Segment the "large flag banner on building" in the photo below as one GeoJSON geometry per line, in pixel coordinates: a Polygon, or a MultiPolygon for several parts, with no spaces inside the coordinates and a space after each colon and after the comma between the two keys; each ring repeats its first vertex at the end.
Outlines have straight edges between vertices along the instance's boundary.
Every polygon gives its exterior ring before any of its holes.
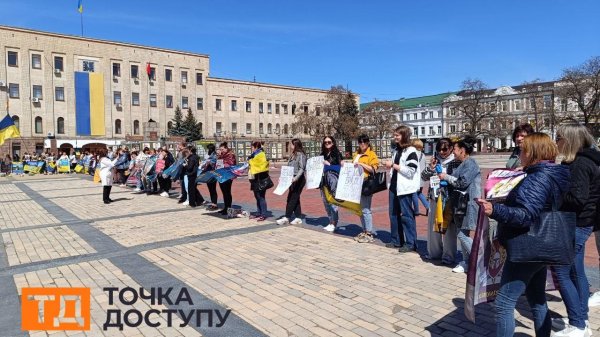
{"type": "Polygon", "coordinates": [[[76,133],[80,136],[105,136],[104,89],[103,75],[98,73],[82,72],[75,72],[75,97],[76,119],[76,133]]]}
{"type": "Polygon", "coordinates": [[[0,122],[0,146],[3,145],[6,139],[20,137],[20,133],[18,129],[14,123],[13,119],[7,114],[0,122]]]}

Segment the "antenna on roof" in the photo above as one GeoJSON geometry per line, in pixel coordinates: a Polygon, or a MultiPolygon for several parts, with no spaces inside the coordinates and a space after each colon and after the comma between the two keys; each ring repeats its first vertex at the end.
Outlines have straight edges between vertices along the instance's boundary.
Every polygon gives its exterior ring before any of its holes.
{"type": "Polygon", "coordinates": [[[256,76],[253,77],[253,82],[256,82],[256,76]]]}

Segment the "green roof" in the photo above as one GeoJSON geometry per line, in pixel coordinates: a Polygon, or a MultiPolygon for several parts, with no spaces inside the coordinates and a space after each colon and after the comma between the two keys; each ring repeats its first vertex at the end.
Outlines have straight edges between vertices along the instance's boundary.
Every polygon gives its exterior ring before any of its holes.
{"type": "MultiPolygon", "coordinates": [[[[397,105],[404,109],[417,108],[419,105],[424,106],[432,106],[441,105],[444,99],[449,96],[456,93],[452,92],[439,94],[424,96],[412,98],[403,98],[398,100],[388,101],[387,102],[397,105]]],[[[362,110],[368,107],[372,102],[367,103],[360,104],[360,109],[362,110]]]]}

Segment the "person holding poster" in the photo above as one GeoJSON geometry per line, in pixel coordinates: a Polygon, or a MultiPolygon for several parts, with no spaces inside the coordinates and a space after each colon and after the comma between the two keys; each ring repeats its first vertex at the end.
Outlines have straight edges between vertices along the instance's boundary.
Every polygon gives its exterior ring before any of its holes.
{"type": "MultiPolygon", "coordinates": [[[[483,199],[477,200],[487,216],[498,221],[498,240],[504,248],[510,242],[512,251],[529,250],[530,246],[518,246],[522,241],[512,239],[522,236],[527,236],[531,225],[540,219],[541,213],[545,210],[552,209],[553,203],[561,203],[562,196],[570,190],[570,173],[568,167],[564,165],[555,165],[553,162],[558,154],[558,150],[556,145],[549,136],[543,133],[534,133],[524,138],[520,155],[520,160],[527,175],[508,195],[504,203],[492,203],[483,199]]],[[[546,286],[547,264],[539,262],[512,262],[510,250],[507,250],[507,258],[503,268],[500,286],[495,302],[496,314],[496,336],[501,337],[513,336],[515,328],[514,310],[519,297],[524,293],[531,308],[535,328],[536,336],[550,336],[552,323],[546,300],[546,286]]]]}
{"type": "Polygon", "coordinates": [[[453,188],[450,195],[450,202],[452,209],[452,220],[449,226],[455,226],[457,231],[457,237],[460,244],[463,260],[452,271],[456,273],[467,273],[470,254],[473,242],[469,232],[475,230],[477,222],[479,206],[473,199],[481,197],[481,171],[476,161],[470,156],[473,151],[476,140],[468,135],[454,144],[454,157],[462,163],[451,174],[443,173],[438,174],[439,180],[445,180],[453,188]]]}
{"type": "Polygon", "coordinates": [[[249,177],[250,185],[257,203],[257,212],[249,218],[256,218],[257,221],[265,221],[268,215],[266,196],[266,191],[274,186],[269,174],[269,163],[260,141],[254,141],[251,146],[252,153],[248,159],[249,167],[249,177]]]}
{"type": "MultiPolygon", "coordinates": [[[[323,138],[320,155],[324,157],[324,166],[334,166],[341,165],[343,158],[341,153],[337,147],[336,140],[331,136],[327,136],[323,138]]],[[[329,232],[333,232],[336,228],[339,219],[338,210],[338,206],[329,203],[326,198],[324,191],[325,186],[322,179],[320,189],[322,199],[328,218],[328,225],[323,229],[329,232]]],[[[322,178],[325,179],[325,169],[322,178]]]]}
{"type": "Polygon", "coordinates": [[[567,310],[568,321],[562,318],[557,319],[553,325],[561,330],[554,335],[559,336],[583,336],[583,332],[589,328],[588,313],[589,284],[586,276],[584,263],[586,242],[591,235],[597,220],[597,207],[600,196],[600,152],[592,147],[595,142],[593,137],[585,126],[575,122],[561,125],[557,131],[556,140],[559,152],[564,157],[562,163],[569,168],[571,175],[571,186],[569,191],[563,195],[563,206],[560,210],[576,212],[575,249],[575,259],[571,265],[551,266],[557,277],[560,293],[567,310]]]}
{"type": "MultiPolygon", "coordinates": [[[[218,154],[218,161],[222,162],[224,168],[230,167],[236,165],[236,158],[234,153],[228,147],[228,142],[224,142],[220,144],[218,154]]],[[[231,191],[233,180],[232,179],[221,183],[220,181],[219,186],[223,196],[224,208],[218,213],[222,215],[227,215],[228,210],[232,205],[232,195],[231,191]]]]}
{"type": "Polygon", "coordinates": [[[415,194],[419,189],[420,183],[419,165],[417,151],[412,145],[411,138],[412,131],[409,127],[402,125],[395,129],[394,134],[395,150],[391,160],[386,161],[386,168],[390,170],[389,199],[389,205],[390,231],[392,240],[388,247],[398,247],[400,253],[411,252],[417,251],[417,239],[415,215],[415,211],[413,207],[413,198],[415,194]]]}
{"type": "MultiPolygon", "coordinates": [[[[203,163],[203,167],[201,167],[202,173],[209,171],[212,171],[216,169],[217,155],[216,148],[215,144],[210,143],[206,147],[208,151],[204,159],[203,163]]],[[[217,203],[218,203],[217,185],[217,181],[206,182],[207,187],[209,191],[210,199],[210,203],[207,207],[208,210],[214,211],[218,209],[217,203]]]]}
{"type": "Polygon", "coordinates": [[[292,179],[292,183],[288,191],[286,206],[285,216],[277,221],[278,226],[279,225],[289,224],[296,225],[302,224],[302,217],[300,197],[306,182],[305,174],[305,170],[307,158],[301,141],[296,138],[291,141],[290,146],[291,154],[287,166],[293,167],[294,175],[292,179]],[[293,216],[295,217],[292,221],[288,220],[293,216]]]}
{"type": "Polygon", "coordinates": [[[106,150],[100,150],[100,178],[102,183],[103,189],[103,200],[104,204],[108,204],[112,202],[110,198],[110,194],[112,186],[113,178],[113,170],[116,163],[118,159],[112,160],[107,157],[106,150]]]}
{"type": "MultiPolygon", "coordinates": [[[[358,150],[353,155],[353,164],[356,166],[361,166],[364,171],[364,179],[367,179],[368,177],[376,172],[379,166],[379,161],[375,152],[371,149],[369,137],[364,133],[357,138],[358,144],[358,150]]],[[[361,194],[360,202],[360,206],[362,210],[362,214],[360,218],[363,229],[362,233],[355,237],[355,240],[360,243],[374,242],[373,231],[373,225],[371,209],[372,195],[366,196],[361,194]]]]}

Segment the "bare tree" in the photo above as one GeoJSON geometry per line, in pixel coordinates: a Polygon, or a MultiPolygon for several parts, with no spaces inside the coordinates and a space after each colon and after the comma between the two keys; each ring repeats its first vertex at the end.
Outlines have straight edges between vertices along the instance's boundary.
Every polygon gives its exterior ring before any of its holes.
{"type": "Polygon", "coordinates": [[[358,115],[359,111],[356,96],[353,92],[340,85],[331,88],[328,93],[326,99],[326,111],[330,114],[331,120],[331,127],[337,138],[341,140],[348,141],[355,137],[359,132],[359,122],[358,115]]]}
{"type": "Polygon", "coordinates": [[[587,126],[598,122],[600,115],[600,56],[596,56],[588,60],[581,65],[563,70],[557,90],[557,96],[570,101],[576,104],[583,118],[583,122],[587,126]]]}
{"type": "Polygon", "coordinates": [[[555,126],[555,125],[559,124],[562,119],[556,112],[554,105],[554,82],[543,82],[537,79],[531,81],[527,81],[522,84],[525,88],[525,92],[524,96],[526,101],[524,106],[526,114],[527,120],[532,126],[536,132],[546,130],[547,127],[553,135],[555,126]]]}
{"type": "Polygon", "coordinates": [[[308,135],[312,140],[317,140],[327,134],[331,131],[331,118],[327,118],[327,116],[322,116],[317,114],[316,110],[302,110],[295,115],[295,119],[292,125],[293,133],[303,133],[308,135]]]}
{"type": "Polygon", "coordinates": [[[362,125],[362,130],[372,134],[379,139],[383,138],[399,124],[395,114],[401,112],[402,110],[398,105],[385,101],[380,101],[376,100],[370,104],[360,113],[363,120],[362,125]]]}
{"type": "Polygon", "coordinates": [[[457,95],[461,98],[453,102],[452,107],[456,111],[456,115],[466,123],[462,131],[463,134],[472,136],[476,138],[480,136],[486,136],[488,132],[487,128],[483,128],[483,122],[492,117],[497,116],[497,105],[499,101],[499,97],[493,98],[489,96],[490,90],[486,84],[479,79],[474,79],[468,78],[462,82],[461,90],[457,95]]]}

